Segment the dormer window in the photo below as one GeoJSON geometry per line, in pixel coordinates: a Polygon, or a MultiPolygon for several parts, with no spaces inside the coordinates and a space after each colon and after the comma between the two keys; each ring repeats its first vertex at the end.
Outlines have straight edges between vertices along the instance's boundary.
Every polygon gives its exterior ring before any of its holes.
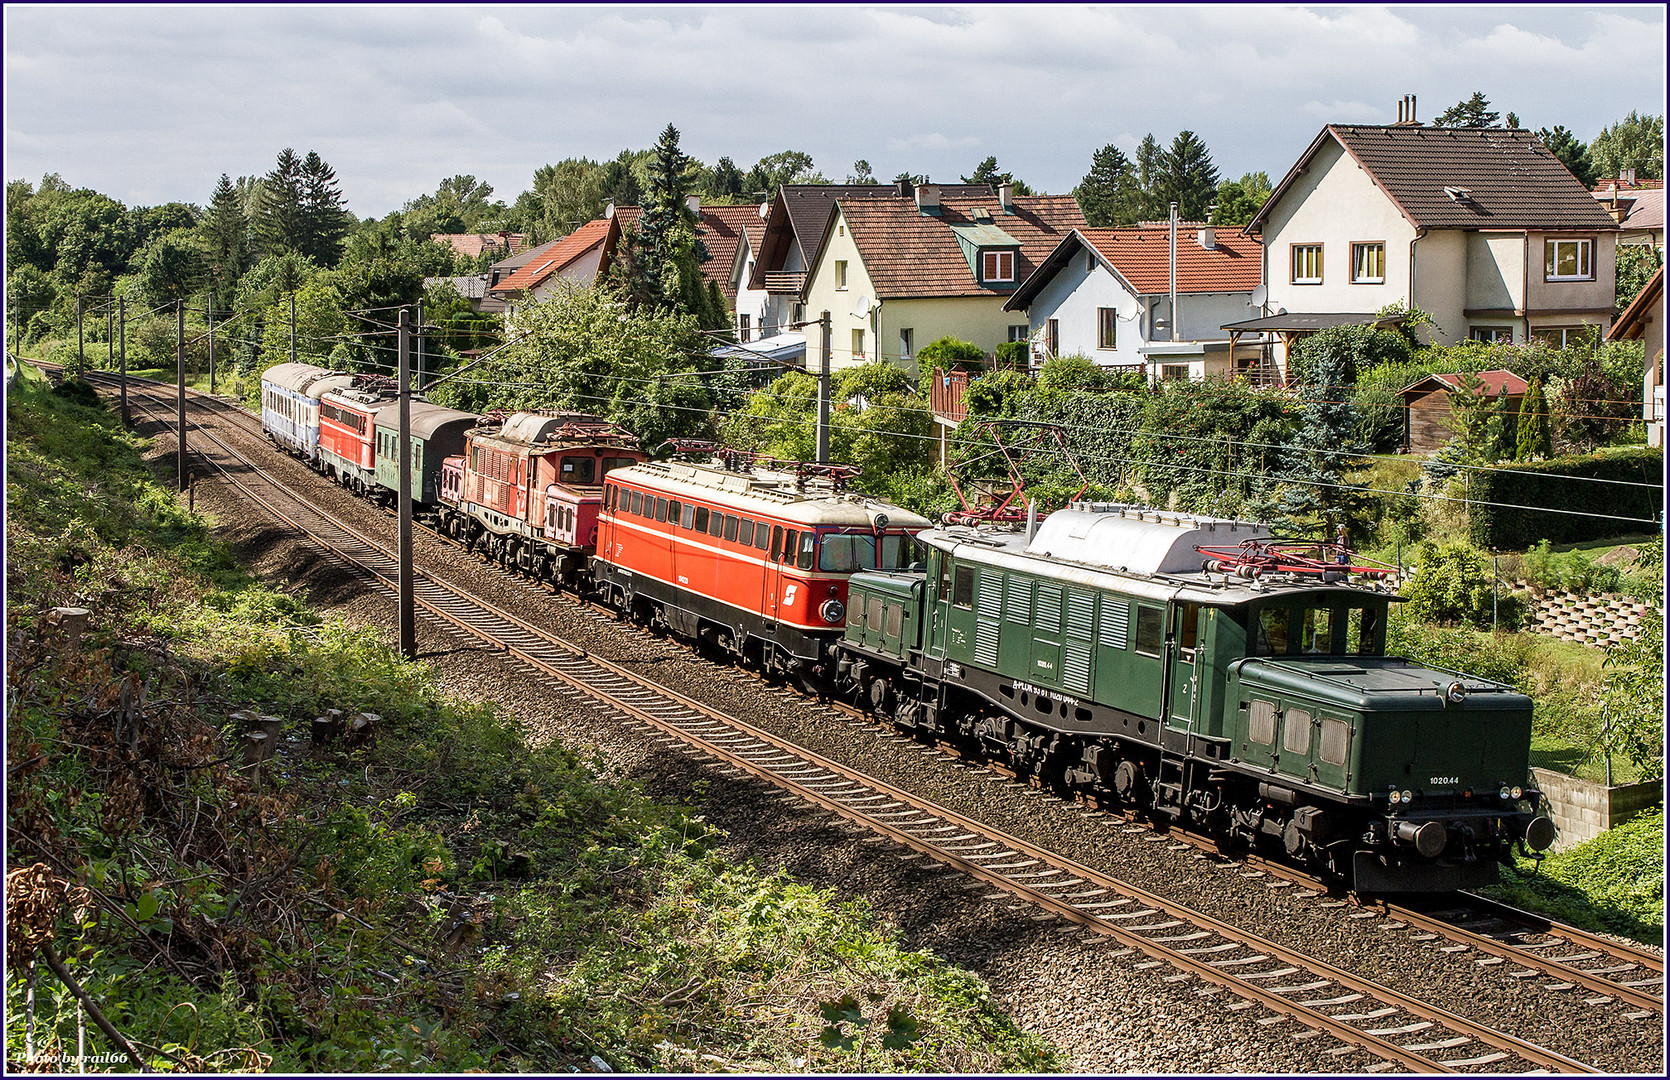
{"type": "Polygon", "coordinates": [[[1013,282],[1015,278],[1015,251],[984,251],[982,255],[982,280],[986,282],[1013,282]]]}

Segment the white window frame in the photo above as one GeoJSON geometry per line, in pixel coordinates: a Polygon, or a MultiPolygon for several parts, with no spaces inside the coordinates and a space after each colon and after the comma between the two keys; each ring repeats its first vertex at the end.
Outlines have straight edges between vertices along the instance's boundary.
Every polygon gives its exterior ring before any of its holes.
{"type": "Polygon", "coordinates": [[[1469,340],[1490,343],[1513,343],[1513,331],[1511,326],[1474,325],[1469,328],[1469,340]]]}
{"type": "Polygon", "coordinates": [[[900,359],[908,361],[914,357],[913,336],[913,328],[905,327],[900,329],[900,359]]]}
{"type": "Polygon", "coordinates": [[[1351,282],[1355,284],[1385,284],[1385,242],[1380,242],[1364,241],[1351,244],[1352,257],[1351,282]],[[1375,273],[1364,273],[1363,257],[1371,252],[1375,254],[1375,273]]]}
{"type": "Polygon", "coordinates": [[[1595,281],[1595,241],[1591,238],[1546,238],[1545,243],[1545,282],[1556,282],[1595,281]],[[1573,246],[1577,269],[1577,273],[1563,274],[1558,272],[1560,260],[1560,247],[1573,246]]]}
{"type": "Polygon", "coordinates": [[[994,283],[1009,283],[1015,281],[1015,252],[1006,250],[982,252],[982,281],[994,283]]]}
{"type": "Polygon", "coordinates": [[[851,360],[862,360],[867,359],[864,347],[865,335],[865,329],[861,327],[854,327],[851,332],[851,360]]]}
{"type": "Polygon", "coordinates": [[[1028,340],[1030,335],[1030,326],[1022,324],[1012,324],[1007,327],[1007,340],[1010,342],[1020,342],[1028,340]]]}
{"type": "Polygon", "coordinates": [[[1323,283],[1323,244],[1290,244],[1290,283],[1297,285],[1319,285],[1323,283]],[[1304,260],[1315,265],[1307,266],[1306,270],[1314,270],[1314,276],[1300,276],[1301,251],[1307,253],[1304,260]],[[1314,261],[1309,255],[1314,251],[1314,261]]]}

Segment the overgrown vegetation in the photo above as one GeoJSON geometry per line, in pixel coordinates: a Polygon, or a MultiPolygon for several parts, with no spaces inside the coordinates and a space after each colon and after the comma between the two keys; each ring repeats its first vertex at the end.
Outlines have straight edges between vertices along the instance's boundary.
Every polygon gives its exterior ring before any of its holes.
{"type": "Polygon", "coordinates": [[[88,1051],[163,1069],[346,1072],[586,1069],[593,1054],[615,1070],[1038,1072],[1060,1068],[1051,1050],[1003,1017],[979,979],[905,947],[859,905],[727,863],[715,853],[719,836],[688,809],[652,804],[630,783],[559,745],[530,746],[513,723],[486,706],[444,698],[423,666],[403,661],[375,634],[319,618],[297,600],[248,580],[198,521],[146,477],[135,442],[105,410],[26,384],[8,399],[7,1017],[8,1065],[64,1063],[77,1046],[77,1021],[98,1007],[124,1046],[87,1021],[88,1051]],[[63,604],[92,610],[85,633],[48,613],[63,604]]]}
{"type": "Polygon", "coordinates": [[[1593,839],[1535,863],[1529,860],[1504,870],[1502,882],[1482,892],[1515,906],[1538,911],[1581,928],[1620,935],[1648,944],[1662,944],[1664,932],[1665,880],[1664,838],[1665,820],[1663,808],[1646,813],[1593,839]]]}

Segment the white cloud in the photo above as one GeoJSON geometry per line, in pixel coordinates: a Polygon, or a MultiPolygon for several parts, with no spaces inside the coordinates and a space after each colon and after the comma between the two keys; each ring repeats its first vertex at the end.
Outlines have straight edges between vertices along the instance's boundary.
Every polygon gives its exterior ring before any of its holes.
{"type": "Polygon", "coordinates": [[[1130,153],[1149,131],[1164,143],[1186,127],[1206,141],[1221,174],[1283,173],[1324,122],[1390,122],[1404,93],[1418,93],[1425,118],[1478,90],[1531,126],[1563,124],[1585,138],[1632,110],[1664,111],[1664,8],[1539,6],[1454,7],[1039,4],[929,7],[823,5],[638,7],[569,6],[6,6],[5,15],[6,162],[8,179],[55,171],[128,202],[206,198],[217,176],[266,172],[280,148],[317,149],[334,165],[355,213],[380,216],[454,173],[473,173],[513,200],[540,165],[572,156],[611,159],[620,149],[648,147],[669,121],[682,131],[684,149],[709,163],[726,154],[742,167],[781,149],[805,149],[827,176],[841,177],[862,157],[884,178],[906,170],[951,180],[989,154],[1036,188],[1063,193],[1079,182],[1095,149],[1111,142],[1130,153]]]}

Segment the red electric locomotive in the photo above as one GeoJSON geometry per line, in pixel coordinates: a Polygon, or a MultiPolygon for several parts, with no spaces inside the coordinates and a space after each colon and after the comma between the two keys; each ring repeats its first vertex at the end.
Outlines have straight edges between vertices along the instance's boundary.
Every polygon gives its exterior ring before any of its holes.
{"type": "Polygon", "coordinates": [[[635,437],[614,425],[587,414],[490,414],[466,435],[465,455],[447,458],[443,463],[438,514],[442,530],[506,567],[555,584],[571,585],[597,543],[597,517],[606,474],[646,459],[635,437]]]}
{"type": "Polygon", "coordinates": [[[819,683],[828,673],[833,648],[845,624],[847,577],[860,570],[902,569],[912,561],[913,534],[932,525],[927,519],[892,505],[835,490],[829,480],[797,483],[787,475],[761,476],[678,462],[651,462],[614,472],[606,486],[593,578],[606,600],[630,618],[709,642],[768,670],[819,683]]]}
{"type": "Polygon", "coordinates": [[[325,392],[320,398],[319,449],[318,459],[321,470],[358,494],[377,491],[375,441],[378,414],[385,409],[395,409],[398,390],[395,380],[379,375],[357,375],[350,386],[325,392]]]}

